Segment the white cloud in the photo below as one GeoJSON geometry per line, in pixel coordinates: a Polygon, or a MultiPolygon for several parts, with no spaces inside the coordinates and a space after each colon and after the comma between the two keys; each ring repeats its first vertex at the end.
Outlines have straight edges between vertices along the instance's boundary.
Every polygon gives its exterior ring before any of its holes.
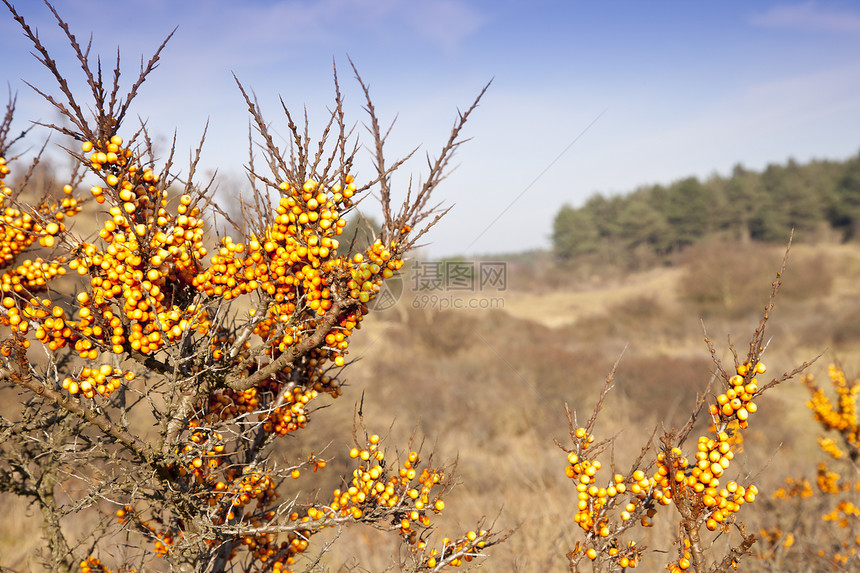
{"type": "MultiPolygon", "coordinates": [[[[357,46],[390,53],[402,46],[419,51],[452,53],[458,51],[465,41],[488,21],[486,14],[465,0],[429,0],[422,2],[407,0],[258,0],[243,2],[232,0],[187,0],[178,4],[169,0],[134,0],[138,10],[148,15],[146,26],[134,26],[129,29],[116,28],[117,12],[107,9],[109,0],[92,0],[83,4],[72,0],[54,0],[59,12],[81,36],[80,41],[87,41],[87,30],[96,29],[94,49],[111,57],[117,43],[122,46],[124,53],[136,60],[138,49],[148,53],[175,25],[179,28],[168,49],[174,61],[182,61],[189,72],[198,75],[216,70],[238,70],[289,63],[293,65],[300,64],[315,54],[325,53],[328,57],[356,51],[357,46]]],[[[51,45],[65,44],[51,14],[43,5],[34,3],[21,9],[27,19],[51,45]]],[[[0,24],[5,33],[18,36],[17,24],[5,17],[0,24]]]]}
{"type": "Polygon", "coordinates": [[[755,25],[764,27],[841,32],[860,33],[860,12],[855,10],[841,9],[824,5],[814,0],[797,4],[787,4],[777,5],[764,12],[752,17],[751,22],[755,25]]]}
{"type": "Polygon", "coordinates": [[[437,0],[431,2],[414,4],[405,19],[424,38],[448,51],[456,50],[465,39],[479,29],[485,21],[485,17],[473,8],[460,1],[454,0],[437,0]]]}
{"type": "Polygon", "coordinates": [[[335,53],[370,39],[415,44],[416,40],[435,50],[454,51],[485,22],[486,18],[462,0],[435,0],[417,3],[406,0],[322,0],[312,1],[284,0],[262,4],[239,4],[225,0],[219,0],[207,10],[186,8],[185,14],[190,30],[222,62],[269,64],[275,61],[300,57],[309,50],[335,53]]]}

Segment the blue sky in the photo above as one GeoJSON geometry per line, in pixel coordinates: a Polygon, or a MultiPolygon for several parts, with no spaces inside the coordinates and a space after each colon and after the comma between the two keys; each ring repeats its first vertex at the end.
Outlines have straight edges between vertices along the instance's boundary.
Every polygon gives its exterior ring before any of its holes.
{"type": "MultiPolygon", "coordinates": [[[[860,3],[839,1],[773,2],[608,1],[346,0],[286,1],[188,0],[57,0],[54,5],[81,39],[92,32],[94,49],[109,66],[120,48],[128,79],[173,28],[179,26],[151,80],[144,86],[134,109],[164,146],[176,127],[180,157],[185,157],[210,120],[204,164],[225,176],[221,187],[241,191],[241,168],[247,157],[248,117],[231,73],[254,91],[277,131],[287,134],[277,97],[299,113],[305,105],[315,134],[332,99],[332,61],[337,65],[351,120],[362,123],[361,96],[346,57],[354,60],[384,120],[398,119],[391,137],[390,158],[421,145],[420,157],[406,166],[409,173],[421,174],[424,152],[434,153],[444,141],[458,109],[468,106],[485,83],[494,80],[465,135],[472,138],[457,154],[458,167],[438,190],[437,198],[455,208],[430,234],[426,256],[486,254],[548,247],[553,217],[563,204],[579,205],[593,194],[630,192],[638,186],[729,171],[737,162],[758,170],[769,163],[816,158],[843,159],[860,152],[860,3]]],[[[0,19],[1,75],[19,95],[19,127],[28,119],[54,120],[54,113],[22,83],[23,79],[56,94],[51,78],[39,67],[17,25],[7,16],[0,19]]],[[[80,78],[79,69],[46,7],[36,0],[17,0],[16,5],[70,77],[80,78]]],[[[371,173],[366,163],[357,176],[371,173]]]]}

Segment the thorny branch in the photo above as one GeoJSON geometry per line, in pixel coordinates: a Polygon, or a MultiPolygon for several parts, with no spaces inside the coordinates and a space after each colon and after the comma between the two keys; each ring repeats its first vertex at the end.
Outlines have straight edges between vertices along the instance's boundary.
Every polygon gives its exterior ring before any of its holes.
{"type": "MultiPolygon", "coordinates": [[[[288,570],[322,528],[363,524],[397,536],[413,559],[407,571],[431,571],[475,557],[507,537],[477,528],[436,555],[425,549],[454,473],[411,451],[395,469],[374,434],[359,440],[351,479],[361,495],[335,491],[333,499],[278,498],[303,468],[323,469],[326,462],[312,452],[290,465],[273,455],[280,437],[303,435],[316,408],[311,401],[343,393],[338,374],[345,363],[350,340],[384,281],[402,266],[405,255],[446,210],[430,204],[432,192],[445,177],[465,123],[488,87],[456,121],[449,137],[418,190],[397,198],[392,176],[409,158],[386,162],[385,140],[366,84],[355,74],[365,98],[376,174],[363,186],[354,181],[353,164],[360,145],[346,121],[336,68],[334,105],[318,139],[311,138],[307,112],[301,128],[282,99],[281,104],[291,136],[289,152],[280,149],[254,95],[237,81],[255,133],[247,168],[253,199],[240,202],[241,221],[234,221],[213,196],[215,179],[197,183],[205,130],[182,178],[175,170],[175,138],[165,159],[158,161],[146,122],[126,139],[119,133],[133,100],[157,65],[173,31],[142,64],[132,85],[122,94],[119,51],[110,73],[74,34],[55,8],[46,2],[82,70],[90,92],[84,105],[38,35],[7,0],[2,0],[56,83],[60,96],[32,87],[68,121],[67,126],[40,124],[76,141],[65,148],[78,167],[63,190],[27,188],[28,176],[12,189],[0,180],[2,206],[21,214],[0,236],[5,257],[0,263],[0,388],[25,397],[21,406],[26,424],[0,419],[0,439],[14,447],[0,449],[0,489],[40,501],[51,569],[107,572],[109,567],[207,571],[288,570]],[[364,250],[342,249],[337,239],[357,202],[376,189],[386,215],[383,236],[364,250]],[[219,213],[238,235],[221,237],[213,250],[204,217],[219,213]],[[84,511],[102,515],[93,528],[63,535],[64,519],[84,511]],[[69,220],[83,211],[98,223],[94,233],[76,237],[69,220]],[[32,208],[28,193],[43,191],[43,200],[32,208]],[[111,545],[123,535],[121,561],[111,545]],[[22,275],[17,269],[30,265],[42,274],[22,275]],[[262,170],[254,162],[255,150],[263,153],[262,170]]],[[[15,100],[11,96],[0,130],[0,155],[10,164],[11,129],[15,100]]]]}

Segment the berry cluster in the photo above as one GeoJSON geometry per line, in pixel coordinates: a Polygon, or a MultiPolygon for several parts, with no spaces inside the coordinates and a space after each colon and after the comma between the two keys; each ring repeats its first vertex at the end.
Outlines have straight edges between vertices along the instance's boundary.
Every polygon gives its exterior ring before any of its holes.
{"type": "Polygon", "coordinates": [[[0,269],[13,261],[17,255],[23,252],[36,242],[43,247],[53,247],[56,243],[56,237],[67,230],[63,220],[78,213],[81,207],[76,199],[70,196],[73,190],[68,184],[64,188],[65,197],[59,202],[42,201],[33,213],[18,208],[15,193],[2,181],[10,171],[5,159],[0,156],[0,209],[2,213],[2,241],[0,241],[0,269]]]}
{"type": "MultiPolygon", "coordinates": [[[[432,549],[429,554],[430,555],[425,562],[427,568],[432,569],[436,567],[440,564],[444,564],[456,567],[472,561],[478,555],[478,551],[485,547],[486,543],[483,538],[488,534],[484,529],[477,531],[469,531],[463,538],[456,540],[452,540],[448,538],[443,538],[441,550],[432,549]]],[[[418,549],[423,550],[422,542],[418,542],[418,549]]]]}
{"type": "MultiPolygon", "coordinates": [[[[596,560],[601,554],[620,566],[633,568],[637,567],[640,557],[639,550],[633,541],[621,545],[614,536],[621,528],[612,524],[610,510],[616,507],[624,494],[634,493],[642,497],[631,497],[620,516],[623,521],[628,521],[640,501],[644,500],[649,488],[648,480],[642,470],[636,470],[629,480],[620,474],[613,474],[604,486],[598,485],[598,474],[602,467],[601,461],[591,458],[603,444],[595,444],[595,437],[585,427],[580,427],[570,432],[574,445],[567,457],[568,464],[565,470],[566,476],[576,482],[578,500],[577,511],[573,520],[585,531],[587,539],[592,542],[589,546],[581,546],[578,542],[576,548],[567,556],[571,559],[581,554],[592,560],[596,560]]],[[[649,508],[650,516],[653,516],[653,510],[649,508]]]]}
{"type": "MultiPolygon", "coordinates": [[[[260,419],[265,419],[264,430],[278,436],[284,436],[306,426],[309,420],[309,413],[306,408],[307,404],[318,396],[319,392],[315,389],[304,389],[296,386],[292,391],[284,394],[283,404],[275,408],[267,414],[259,414],[260,419]]],[[[329,387],[330,382],[321,382],[321,385],[329,387]]],[[[329,390],[335,398],[338,394],[333,390],[329,390]]]]}
{"type": "MultiPolygon", "coordinates": [[[[443,539],[441,549],[429,549],[425,532],[431,527],[431,515],[441,513],[445,508],[444,500],[433,494],[433,489],[444,482],[445,472],[431,468],[419,468],[421,460],[417,452],[411,451],[393,474],[385,463],[385,453],[379,448],[380,438],[376,435],[369,436],[365,449],[353,448],[348,454],[360,464],[353,472],[349,487],[335,490],[329,505],[312,505],[302,512],[295,511],[287,517],[294,526],[288,528],[283,540],[272,530],[258,531],[275,522],[276,514],[271,508],[277,497],[277,482],[269,472],[247,466],[240,471],[228,466],[222,480],[215,477],[225,455],[223,436],[194,424],[194,430],[183,454],[184,463],[178,470],[183,475],[193,476],[195,482],[204,487],[208,505],[216,515],[213,524],[241,525],[248,533],[240,537],[240,543],[255,560],[275,571],[291,572],[296,555],[308,549],[308,540],[315,533],[345,521],[386,521],[396,527],[412,553],[426,553],[424,565],[431,569],[440,564],[456,566],[471,561],[486,543],[488,531],[468,531],[460,540],[443,539]]],[[[127,506],[116,513],[125,523],[133,519],[136,526],[146,528],[156,543],[155,551],[162,555],[168,554],[183,531],[173,528],[157,531],[127,506]]],[[[316,471],[325,467],[325,461],[312,456],[308,460],[316,471]]],[[[292,477],[300,478],[299,469],[293,469],[292,477]]],[[[96,561],[89,560],[87,565],[92,569],[96,561]]],[[[231,558],[238,554],[234,548],[231,558]]]]}
{"type": "MultiPolygon", "coordinates": [[[[78,243],[72,250],[68,268],[90,277],[88,288],[77,294],[77,316],[69,313],[63,305],[50,299],[23,295],[43,291],[48,280],[65,274],[62,258],[48,263],[39,259],[23,261],[17,268],[2,275],[2,290],[18,297],[6,296],[3,300],[4,314],[0,321],[22,335],[32,327],[36,338],[54,352],[70,345],[82,359],[96,360],[101,352],[120,354],[130,351],[150,354],[196,330],[204,334],[210,326],[205,309],[182,299],[183,284],[189,283],[206,251],[202,244],[203,224],[188,195],[181,197],[177,218],[167,213],[167,192],[161,190],[151,169],[141,167],[129,148],[123,150],[121,137],[114,136],[106,143],[84,142],[82,150],[89,155],[89,165],[105,182],[108,188],[92,187],[92,194],[100,204],[110,199],[109,215],[98,234],[102,244],[78,243]]],[[[10,207],[4,208],[5,239],[0,246],[4,260],[9,263],[38,237],[42,246],[53,247],[56,237],[66,237],[65,218],[80,211],[80,202],[71,196],[73,189],[68,185],[63,189],[67,195],[59,205],[47,205],[34,216],[10,207]]],[[[85,369],[78,380],[67,378],[62,386],[71,393],[91,397],[97,394],[110,394],[127,375],[112,376],[96,374],[91,380],[85,369]]],[[[107,367],[97,366],[89,371],[100,373],[107,367]]],[[[5,189],[4,199],[11,194],[5,189]]]]}
{"type": "Polygon", "coordinates": [[[109,215],[98,234],[104,245],[82,243],[77,248],[78,258],[69,262],[69,267],[82,275],[89,275],[91,289],[80,302],[88,311],[84,327],[111,320],[104,313],[116,311],[110,303],[115,301],[128,326],[127,331],[113,332],[116,341],[105,345],[115,352],[122,352],[124,343],[141,354],[152,354],[168,344],[174,343],[196,330],[206,335],[210,325],[206,311],[188,300],[193,297],[189,284],[201,268],[200,260],[208,253],[203,244],[203,222],[189,195],[180,196],[176,217],[168,212],[168,192],[150,168],[142,167],[130,149],[122,149],[123,138],[113,135],[107,145],[84,142],[83,152],[91,152],[90,165],[109,187],[94,186],[90,191],[100,204],[110,199],[109,215]]]}
{"type": "MultiPolygon", "coordinates": [[[[852,459],[860,458],[860,427],[858,423],[856,399],[860,391],[860,382],[848,383],[843,372],[831,364],[828,373],[833,387],[837,395],[837,401],[834,405],[824,391],[818,386],[813,377],[804,377],[802,381],[810,393],[810,399],[807,403],[808,408],[812,410],[815,420],[819,422],[825,431],[833,430],[839,433],[843,441],[849,450],[852,459]]],[[[821,437],[819,443],[823,450],[836,459],[841,458],[844,454],[834,440],[821,437]]]]}
{"type": "Polygon", "coordinates": [[[43,292],[50,280],[65,273],[65,269],[62,265],[63,259],[45,260],[39,257],[24,260],[12,268],[6,268],[15,264],[17,257],[36,243],[45,248],[54,247],[58,237],[65,233],[66,227],[64,221],[80,212],[81,206],[80,202],[72,196],[73,189],[69,184],[64,187],[64,198],[58,202],[47,199],[40,201],[34,211],[25,210],[18,204],[16,195],[10,187],[6,186],[3,180],[10,170],[4,158],[0,156],[0,294],[19,294],[43,292]]]}
{"type": "Polygon", "coordinates": [[[710,405],[709,410],[716,423],[719,421],[728,423],[734,419],[738,420],[740,429],[746,429],[748,417],[757,411],[757,406],[752,400],[758,389],[757,379],[753,376],[747,383],[746,378],[750,373],[761,374],[765,372],[765,366],[759,362],[752,368],[745,364],[738,366],[737,373],[729,379],[730,388],[724,393],[717,396],[717,403],[710,405]]]}
{"type": "Polygon", "coordinates": [[[371,435],[366,449],[353,448],[350,452],[350,457],[359,460],[360,466],[354,471],[350,487],[344,490],[335,490],[330,508],[342,516],[351,515],[357,519],[366,512],[379,510],[383,513],[391,516],[392,521],[400,527],[400,534],[414,544],[417,538],[415,526],[430,527],[428,511],[441,512],[444,508],[444,502],[440,499],[430,500],[431,489],[443,480],[444,474],[434,469],[424,469],[419,473],[417,469],[420,459],[418,452],[410,452],[396,475],[388,475],[384,463],[384,452],[378,449],[379,436],[371,435]]]}
{"type": "Polygon", "coordinates": [[[729,481],[721,488],[720,478],[729,467],[734,454],[726,432],[720,432],[716,440],[702,435],[698,440],[695,464],[690,464],[679,449],[673,449],[671,467],[664,454],[658,455],[658,474],[661,480],[656,483],[663,489],[655,492],[655,498],[662,491],[663,496],[671,497],[673,488],[669,482],[669,474],[675,480],[675,489],[685,495],[695,496],[696,503],[706,516],[706,525],[709,530],[715,531],[735,513],[739,510],[742,503],[754,501],[758,491],[754,484],[745,488],[734,481],[729,481]]]}
{"type": "Polygon", "coordinates": [[[277,483],[269,473],[258,468],[245,465],[240,472],[232,468],[225,472],[227,483],[219,481],[214,484],[214,492],[211,497],[216,504],[224,500],[228,501],[221,511],[223,515],[215,519],[215,523],[233,522],[238,519],[250,523],[255,515],[245,517],[244,510],[255,499],[258,505],[258,513],[265,513],[266,508],[278,497],[276,489],[277,483]]]}
{"type": "MultiPolygon", "coordinates": [[[[734,480],[722,482],[741,443],[737,434],[748,426],[749,416],[757,410],[753,399],[760,392],[754,375],[766,372],[764,365],[758,362],[752,366],[745,364],[738,366],[736,375],[727,378],[728,389],[717,397],[709,409],[713,419],[712,434],[698,437],[694,458],[688,459],[680,447],[671,447],[672,435],[664,437],[665,449],[657,453],[653,472],[634,467],[629,475],[613,474],[602,485],[598,476],[603,464],[595,458],[605,447],[606,442],[597,443],[587,427],[570,428],[574,448],[568,449],[566,475],[576,482],[578,504],[574,521],[586,534],[586,543],[577,545],[568,555],[572,568],[582,558],[609,563],[611,567],[636,567],[641,559],[641,552],[634,541],[624,543],[619,537],[636,524],[648,528],[659,507],[674,504],[689,525],[697,530],[701,525],[711,531],[725,530],[743,504],[753,502],[759,492],[755,485],[743,486],[734,480]],[[613,510],[619,512],[615,521],[613,510]]],[[[690,539],[682,535],[678,559],[668,565],[669,571],[685,571],[691,567],[690,539]]]]}
{"type": "MultiPolygon", "coordinates": [[[[181,476],[191,476],[196,483],[200,484],[204,483],[210,486],[217,479],[212,471],[221,466],[226,453],[226,442],[221,434],[207,429],[199,429],[197,421],[192,421],[188,423],[193,430],[189,439],[189,443],[186,443],[181,452],[182,462],[179,467],[178,471],[181,476]]],[[[223,492],[226,488],[222,481],[214,485],[213,489],[218,492],[223,492]]]]}
{"type": "Polygon", "coordinates": [[[79,565],[81,573],[109,573],[109,570],[102,564],[98,558],[90,557],[85,560],[81,561],[79,565]]]}
{"type": "MultiPolygon", "coordinates": [[[[349,296],[363,303],[369,302],[379,290],[382,280],[391,277],[402,265],[396,241],[386,248],[379,239],[364,254],[359,253],[350,259],[336,254],[346,221],[343,214],[350,206],[356,188],[352,175],[345,175],[343,185],[337,183],[326,189],[310,178],[299,188],[284,182],[279,187],[282,196],[275,210],[275,216],[262,237],[252,234],[247,244],[234,242],[231,237],[222,238],[222,247],[211,257],[211,264],[192,280],[193,287],[209,296],[219,296],[229,299],[256,292],[267,295],[273,300],[264,317],[251,317],[255,322],[254,333],[266,341],[268,353],[273,357],[283,353],[314,331],[319,320],[331,308],[335,296],[349,296]],[[349,272],[348,293],[339,293],[342,272],[349,272]]],[[[348,313],[327,333],[325,347],[315,351],[317,360],[334,362],[336,366],[343,366],[349,337],[360,321],[363,313],[348,313]]]]}
{"type": "Polygon", "coordinates": [[[612,477],[611,484],[606,487],[598,487],[595,483],[595,476],[601,468],[601,462],[585,460],[580,463],[576,453],[572,452],[568,455],[569,466],[566,471],[567,476],[577,481],[578,500],[578,511],[573,520],[586,532],[595,532],[602,537],[609,536],[608,519],[603,510],[618,494],[623,494],[626,490],[625,477],[620,474],[616,474],[612,477]]]}
{"type": "MultiPolygon", "coordinates": [[[[182,532],[174,528],[163,528],[159,530],[141,517],[131,506],[126,506],[116,511],[116,516],[123,524],[132,524],[140,531],[145,532],[148,537],[154,539],[154,550],[157,556],[163,557],[169,554],[176,542],[177,538],[181,538],[182,532]]],[[[91,556],[88,560],[92,569],[93,564],[99,565],[102,573],[111,573],[111,571],[99,563],[98,559],[93,559],[91,556]]],[[[82,573],[84,573],[84,562],[81,562],[82,573]]]]}
{"type": "Polygon", "coordinates": [[[103,396],[108,396],[114,391],[119,389],[124,381],[131,382],[135,376],[134,372],[111,367],[106,364],[96,369],[84,367],[79,375],[75,378],[67,377],[62,381],[62,387],[73,395],[80,393],[87,398],[93,398],[96,393],[103,396]]]}

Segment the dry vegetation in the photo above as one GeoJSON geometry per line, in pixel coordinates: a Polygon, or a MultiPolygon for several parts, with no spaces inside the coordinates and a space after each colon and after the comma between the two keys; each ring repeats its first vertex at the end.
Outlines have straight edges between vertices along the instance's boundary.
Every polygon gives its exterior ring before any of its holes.
{"type": "MultiPolygon", "coordinates": [[[[702,243],[676,254],[668,265],[636,270],[581,259],[566,267],[541,254],[488,261],[506,263],[507,288],[497,292],[441,292],[459,299],[499,298],[498,308],[466,310],[417,309],[408,265],[401,268],[407,288],[390,310],[373,310],[374,294],[440,212],[430,202],[472,107],[462,115],[425,180],[406,198],[394,199],[389,176],[401,163],[384,163],[384,134],[363,84],[378,171],[367,185],[382,197],[381,240],[340,253],[335,237],[353,203],[339,191],[351,188],[352,147],[338,89],[325,143],[317,146],[286,116],[294,137],[292,153],[276,149],[256,100],[247,98],[266,164],[250,167],[255,193],[233,230],[242,240],[222,239],[216,257],[205,256],[203,215],[218,211],[205,185],[171,179],[169,168],[154,176],[150,139],[142,128],[125,142],[116,133],[137,85],[119,103],[91,76],[97,117],[89,119],[59,81],[71,127],[54,127],[72,138],[82,170],[106,184],[80,196],[83,172],[54,183],[47,168],[6,179],[5,207],[41,213],[23,246],[70,271],[97,252],[106,259],[119,249],[118,224],[152,245],[164,242],[157,230],[181,230],[184,242],[170,268],[144,260],[138,283],[165,309],[155,318],[123,307],[121,336],[102,341],[83,320],[110,307],[94,303],[105,281],[100,270],[84,265],[81,280],[58,276],[50,292],[33,282],[27,288],[58,297],[53,301],[29,301],[21,288],[3,291],[0,480],[6,517],[0,520],[0,569],[9,571],[126,569],[221,570],[437,571],[448,564],[477,564],[485,571],[617,571],[625,568],[716,571],[795,571],[856,569],[854,482],[860,431],[853,403],[859,388],[830,371],[837,398],[830,404],[813,380],[787,380],[779,375],[824,352],[809,372],[823,380],[827,362],[838,362],[849,376],[860,368],[859,251],[851,243],[794,245],[775,311],[768,306],[785,247],[748,243],[702,243]],[[707,454],[723,443],[736,455],[730,470],[741,490],[738,529],[717,524],[682,455],[695,454],[694,436],[707,454]],[[230,285],[240,260],[261,250],[257,235],[295,250],[296,302],[269,277],[230,285]],[[404,471],[390,507],[354,494],[330,497],[354,477],[398,469],[404,471]],[[607,497],[576,486],[598,457],[619,487],[612,521],[594,503],[607,497]],[[117,357],[109,379],[133,373],[115,388],[86,392],[80,364],[113,352],[117,357]],[[235,503],[220,493],[250,476],[280,493],[235,503]],[[311,280],[308,234],[319,233],[332,257],[311,280]],[[417,504],[406,493],[419,452],[431,482],[417,504]],[[709,412],[709,407],[735,387],[753,385],[735,408],[709,412]],[[39,323],[38,340],[29,349],[17,313],[39,323]],[[306,217],[324,205],[338,212],[325,227],[306,217]],[[726,432],[755,412],[741,445],[726,432]],[[754,381],[760,357],[780,385],[754,381]],[[195,327],[157,324],[173,312],[195,322],[195,327]],[[127,159],[104,163],[91,158],[102,148],[127,159]],[[63,334],[41,309],[79,330],[63,334]],[[817,432],[837,431],[842,442],[815,441],[817,432]],[[286,222],[291,199],[305,219],[286,222]],[[284,413],[285,389],[294,396],[295,410],[284,413]],[[103,202],[127,213],[104,217],[103,202]],[[67,231],[58,212],[80,221],[67,231]],[[387,462],[372,471],[361,456],[387,462]],[[804,484],[817,483],[820,495],[807,495],[804,484]],[[844,467],[836,478],[823,462],[844,467]],[[140,397],[127,407],[124,394],[140,397]],[[42,198],[27,194],[54,189],[42,198]]],[[[0,130],[0,155],[10,158],[9,119],[0,130]]],[[[274,267],[283,253],[273,247],[257,257],[274,267]]]]}
{"type": "MultiPolygon", "coordinates": [[[[657,425],[682,426],[713,370],[699,317],[703,317],[712,341],[726,349],[729,335],[739,344],[755,326],[768,294],[769,275],[778,267],[784,248],[756,246],[754,252],[765,281],[748,285],[759,301],[745,312],[720,313],[712,302],[693,301],[687,293],[713,287],[710,277],[694,285],[699,268],[727,264],[718,253],[745,252],[741,246],[688,251],[673,267],[630,273],[607,268],[604,275],[568,270],[562,288],[531,289],[531,281],[541,282],[544,271],[558,276],[560,269],[542,270],[542,263],[510,263],[504,310],[418,311],[382,313],[367,325],[361,341],[362,360],[349,369],[349,393],[365,396],[365,409],[376,417],[394,420],[394,433],[415,428],[434,438],[436,452],[458,456],[460,485],[451,497],[478,507],[502,506],[498,524],[517,528],[516,535],[495,549],[481,569],[495,571],[568,571],[563,554],[575,544],[572,517],[576,511],[576,496],[564,474],[564,459],[550,437],[563,438],[568,432],[564,403],[587,419],[599,396],[606,375],[623,352],[604,414],[598,419],[596,430],[602,437],[616,436],[615,459],[632,460],[657,425]]],[[[824,244],[794,246],[785,278],[786,288],[769,324],[770,343],[766,355],[769,370],[783,373],[804,360],[826,352],[811,372],[821,375],[829,361],[839,361],[850,373],[858,362],[856,342],[840,342],[832,325],[847,324],[840,310],[857,304],[852,280],[860,280],[860,254],[851,246],[824,244]]],[[[745,442],[739,475],[753,477],[763,497],[770,497],[790,474],[814,480],[821,455],[815,439],[816,424],[805,406],[806,393],[796,380],[763,397],[745,442]]],[[[643,559],[643,570],[655,570],[667,561],[665,552],[673,550],[676,532],[658,520],[642,542],[658,552],[643,559]]],[[[332,444],[348,437],[349,417],[332,409],[325,411],[332,444]]],[[[350,563],[353,549],[363,556],[360,539],[333,551],[332,563],[350,563]]],[[[750,533],[769,526],[767,513],[749,507],[743,517],[751,519],[750,533]]],[[[809,530],[823,534],[826,524],[805,513],[809,530]]],[[[361,561],[372,572],[386,565],[382,551],[377,561],[361,561]]],[[[401,304],[407,307],[414,293],[406,293],[401,304]]],[[[739,570],[757,570],[747,562],[742,562],[739,570]]],[[[736,266],[739,279],[749,272],[736,266]]]]}

